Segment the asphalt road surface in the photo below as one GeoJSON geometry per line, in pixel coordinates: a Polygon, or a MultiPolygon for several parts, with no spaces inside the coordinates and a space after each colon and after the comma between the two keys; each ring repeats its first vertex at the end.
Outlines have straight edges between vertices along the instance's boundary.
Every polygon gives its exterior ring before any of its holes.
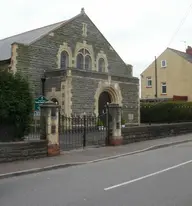
{"type": "Polygon", "coordinates": [[[23,176],[0,180],[0,206],[130,206],[192,206],[192,143],[188,143],[171,147],[155,150],[111,160],[94,163],[36,174],[23,176]]]}

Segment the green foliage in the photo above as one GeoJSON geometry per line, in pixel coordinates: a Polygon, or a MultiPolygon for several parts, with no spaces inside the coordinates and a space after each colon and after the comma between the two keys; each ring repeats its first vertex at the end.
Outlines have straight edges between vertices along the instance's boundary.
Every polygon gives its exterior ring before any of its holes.
{"type": "Polygon", "coordinates": [[[0,141],[12,141],[21,140],[24,135],[24,133],[28,128],[30,122],[30,118],[32,111],[33,105],[33,101],[28,82],[20,75],[18,73],[14,75],[6,71],[0,71],[0,141]],[[4,128],[7,128],[6,132],[4,128]],[[10,132],[8,128],[11,128],[10,132]]]}
{"type": "Polygon", "coordinates": [[[164,102],[160,103],[141,103],[140,113],[141,117],[141,123],[150,123],[148,122],[155,123],[164,123],[179,122],[192,121],[192,102],[164,102]]]}

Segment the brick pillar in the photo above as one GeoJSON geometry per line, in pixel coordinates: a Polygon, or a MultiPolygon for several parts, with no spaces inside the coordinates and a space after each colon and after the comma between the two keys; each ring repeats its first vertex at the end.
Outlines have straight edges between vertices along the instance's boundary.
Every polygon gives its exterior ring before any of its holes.
{"type": "Polygon", "coordinates": [[[52,156],[59,155],[60,153],[59,134],[59,111],[60,107],[61,106],[57,105],[51,101],[49,101],[41,105],[40,128],[41,126],[41,139],[46,139],[47,141],[48,147],[48,156],[52,156]]]}
{"type": "Polygon", "coordinates": [[[121,145],[122,143],[123,138],[121,134],[121,107],[117,104],[109,104],[108,107],[108,115],[110,116],[109,129],[111,132],[110,131],[109,141],[109,145],[114,146],[121,145]]]}

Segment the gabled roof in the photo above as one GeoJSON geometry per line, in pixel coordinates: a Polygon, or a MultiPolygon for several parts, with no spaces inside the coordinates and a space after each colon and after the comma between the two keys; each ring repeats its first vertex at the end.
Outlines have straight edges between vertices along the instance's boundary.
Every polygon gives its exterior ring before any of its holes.
{"type": "Polygon", "coordinates": [[[53,31],[61,26],[83,14],[85,14],[84,8],[82,8],[81,11],[81,13],[72,18],[68,20],[59,22],[54,24],[49,25],[36,29],[29,31],[16,35],[0,40],[0,61],[7,60],[11,58],[11,45],[14,43],[19,43],[23,44],[28,45],[36,41],[46,35],[50,32],[53,31]]]}
{"type": "Polygon", "coordinates": [[[192,55],[186,53],[181,51],[170,48],[167,48],[170,50],[174,52],[189,62],[192,63],[192,55]]]}
{"type": "Polygon", "coordinates": [[[46,26],[36,29],[29,31],[16,35],[0,40],[0,61],[9,59],[11,56],[11,44],[16,42],[17,43],[25,44],[27,45],[33,42],[43,36],[47,34],[53,30],[60,26],[67,21],[63,21],[61,22],[60,22],[46,26]]]}

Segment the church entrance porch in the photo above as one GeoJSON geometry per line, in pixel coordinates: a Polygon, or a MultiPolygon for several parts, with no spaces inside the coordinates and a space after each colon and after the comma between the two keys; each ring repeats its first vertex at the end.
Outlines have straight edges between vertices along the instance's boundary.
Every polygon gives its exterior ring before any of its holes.
{"type": "Polygon", "coordinates": [[[109,121],[109,115],[107,119],[105,114],[107,113],[107,106],[110,102],[111,104],[111,98],[110,94],[106,91],[105,91],[101,93],[99,97],[98,104],[98,109],[100,118],[103,124],[103,126],[105,126],[106,127],[108,123],[107,121],[109,121]]]}
{"type": "Polygon", "coordinates": [[[111,103],[111,97],[109,93],[105,91],[101,93],[99,97],[98,104],[99,111],[99,115],[103,114],[105,110],[106,105],[109,103],[111,103]]]}

